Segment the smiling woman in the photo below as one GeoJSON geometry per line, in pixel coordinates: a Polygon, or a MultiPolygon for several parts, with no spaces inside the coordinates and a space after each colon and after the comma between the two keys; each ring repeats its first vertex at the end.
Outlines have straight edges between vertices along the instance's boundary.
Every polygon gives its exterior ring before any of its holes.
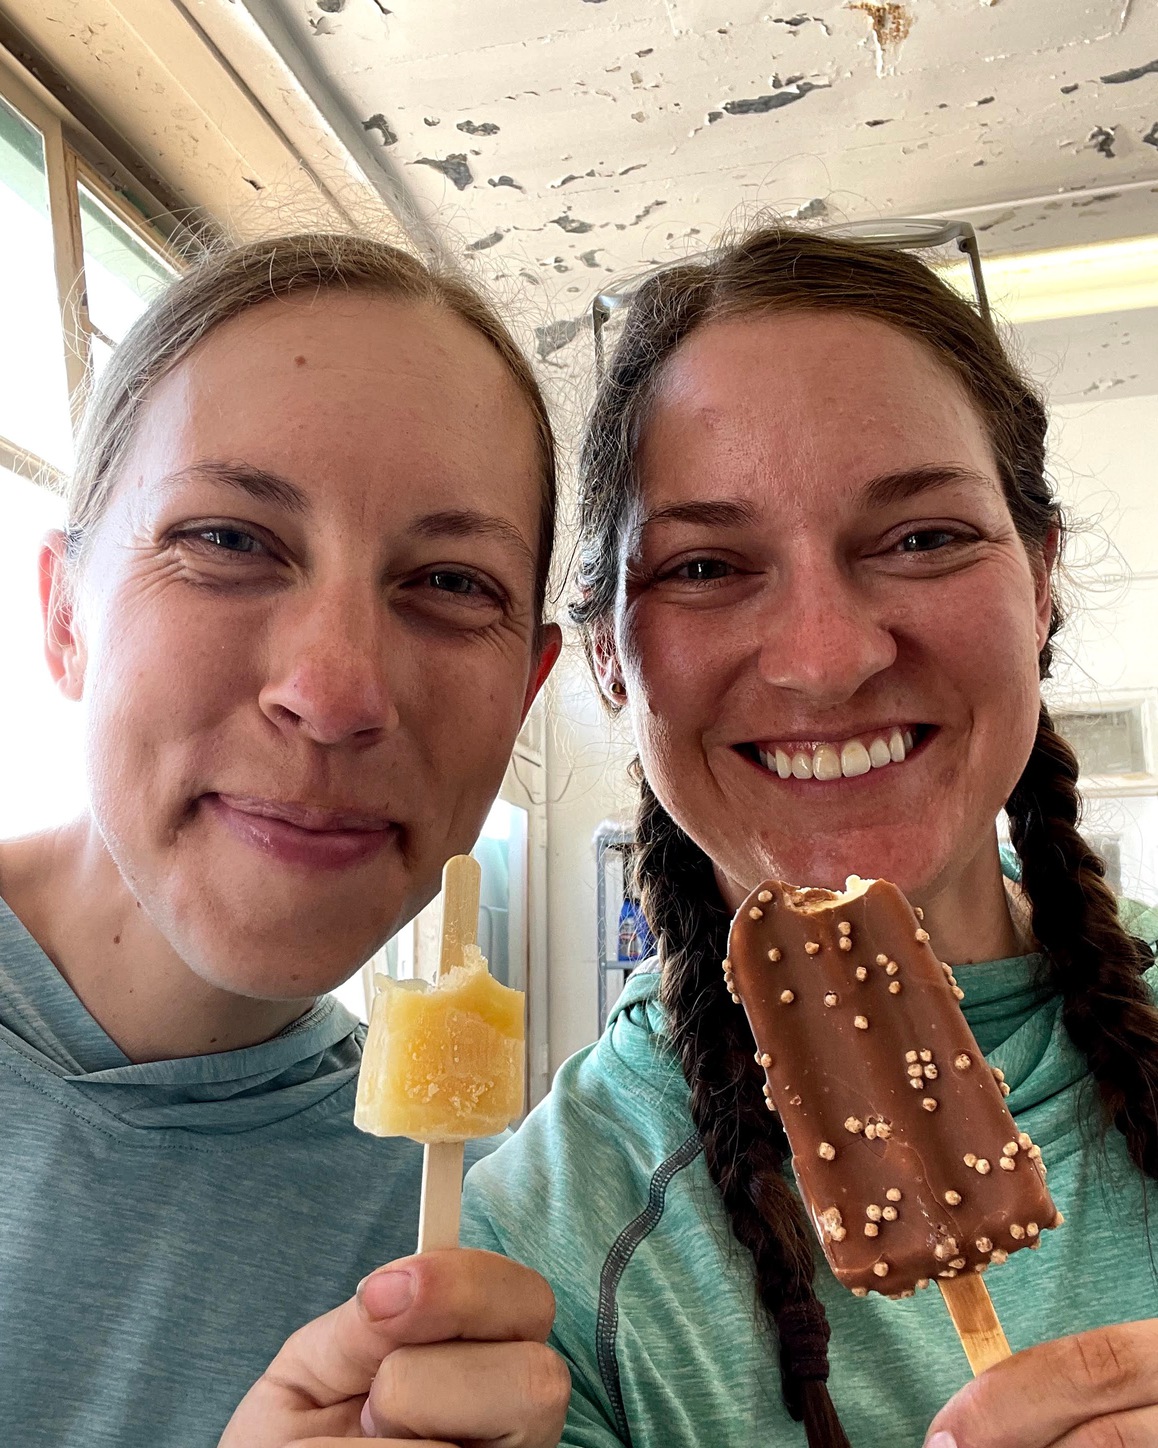
{"type": "MultiPolygon", "coordinates": [[[[353,237],[299,235],[221,253],[177,281],[134,326],[105,369],[85,419],[65,528],[52,534],[40,558],[48,666],[65,696],[81,705],[91,811],[59,829],[0,844],[0,1094],[12,1168],[0,1208],[0,1438],[66,1447],[215,1444],[233,1408],[290,1332],[347,1298],[360,1278],[413,1244],[421,1152],[409,1142],[374,1143],[354,1132],[350,1111],[364,1031],[328,995],[436,893],[445,859],[471,848],[497,791],[518,729],[558,650],[558,630],[541,619],[555,508],[552,432],[531,372],[499,320],[473,291],[392,248],[353,237]]],[[[533,1274],[500,1275],[466,1253],[434,1283],[416,1269],[395,1275],[416,1305],[391,1326],[394,1341],[502,1337],[505,1362],[523,1370],[470,1403],[440,1398],[439,1434],[483,1438],[483,1419],[513,1430],[557,1416],[564,1388],[542,1343],[548,1294],[533,1274]],[[538,1385],[534,1404],[506,1382],[538,1385]]],[[[387,1344],[364,1302],[309,1327],[276,1371],[282,1389],[301,1380],[295,1413],[281,1417],[258,1391],[262,1437],[241,1429],[246,1448],[264,1448],[321,1432],[353,1437],[387,1344]]],[[[453,1378],[460,1367],[451,1346],[428,1370],[453,1378]]],[[[426,1401],[407,1374],[393,1374],[398,1393],[426,1401]]]]}
{"type": "MultiPolygon", "coordinates": [[[[538,1267],[560,1297],[554,1337],[576,1380],[564,1444],[584,1448],[662,1441],[666,1448],[735,1443],[833,1448],[917,1446],[968,1368],[938,1302],[855,1299],[817,1266],[816,1240],[789,1178],[789,1142],[763,1093],[771,1079],[728,982],[729,917],[768,878],[840,891],[849,874],[893,880],[925,916],[920,932],[955,969],[971,1029],[1005,1084],[1020,1127],[1040,1143],[1067,1226],[1014,1258],[986,1237],[974,1242],[1014,1349],[1073,1333],[1070,1346],[1017,1354],[936,1418],[963,1448],[1072,1448],[1093,1441],[1154,1442],[1158,1394],[1149,1366],[1158,1333],[1145,1223],[1147,1179],[1158,1177],[1158,1011],[1154,1006],[1156,913],[1112,897],[1102,862],[1078,831],[1077,764],[1041,702],[1060,616],[1052,584],[1064,523],[1044,470],[1045,412],[985,321],[912,257],[875,246],[775,228],[654,275],[638,289],[585,432],[576,617],[607,704],[628,714],[639,750],[635,872],[660,959],[631,980],[601,1042],[560,1070],[553,1095],[466,1183],[470,1239],[538,1267]],[[996,822],[1005,809],[1018,859],[1002,861],[996,822]],[[1074,1391],[1077,1359],[1092,1365],[1074,1391]]],[[[875,1102],[866,1062],[857,1047],[819,1065],[875,1102]]],[[[888,1241],[870,1205],[864,1237],[881,1240],[873,1277],[888,1291],[888,1241]]],[[[896,961],[849,958],[860,980],[896,961]]]]}

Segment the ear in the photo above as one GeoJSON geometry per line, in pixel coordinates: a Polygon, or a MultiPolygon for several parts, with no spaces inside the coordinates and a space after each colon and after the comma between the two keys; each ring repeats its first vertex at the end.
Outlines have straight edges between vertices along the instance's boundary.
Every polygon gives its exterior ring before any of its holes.
{"type": "Polygon", "coordinates": [[[1035,604],[1037,644],[1039,652],[1044,648],[1048,639],[1053,603],[1052,581],[1060,544],[1060,530],[1055,524],[1050,529],[1043,546],[1041,555],[1034,565],[1035,581],[1035,604]]]}
{"type": "Polygon", "coordinates": [[[543,626],[539,633],[538,646],[538,656],[530,677],[522,708],[522,719],[525,720],[533,702],[550,673],[561,652],[562,640],[561,630],[557,624],[551,623],[543,626]]]}
{"type": "Polygon", "coordinates": [[[86,658],[83,640],[77,627],[73,594],[73,571],[67,559],[67,543],[63,532],[55,530],[44,539],[39,556],[39,590],[44,630],[46,659],[52,677],[67,698],[78,701],[82,695],[86,658]]]}
{"type": "Polygon", "coordinates": [[[615,710],[621,709],[626,701],[623,685],[623,673],[615,644],[613,630],[605,624],[595,626],[592,636],[592,657],[598,686],[607,704],[615,710]]]}

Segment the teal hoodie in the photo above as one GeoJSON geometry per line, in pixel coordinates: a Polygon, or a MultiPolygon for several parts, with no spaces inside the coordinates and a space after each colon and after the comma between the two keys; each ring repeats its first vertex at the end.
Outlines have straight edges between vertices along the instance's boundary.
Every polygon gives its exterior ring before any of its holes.
{"type": "MultiPolygon", "coordinates": [[[[750,1255],[734,1240],[689,1115],[687,1084],[666,1039],[656,973],[637,973],[629,982],[600,1041],[563,1065],[551,1093],[510,1141],[472,1170],[467,1181],[463,1239],[525,1262],[549,1279],[559,1304],[552,1342],[569,1363],[575,1388],[563,1441],[567,1448],[645,1448],[801,1448],[806,1439],[781,1402],[775,1339],[758,1306],[750,1255]]],[[[968,1021],[990,1063],[1006,1072],[1011,1112],[1042,1148],[1052,1194],[1067,1220],[1034,1251],[1019,1251],[985,1278],[1013,1349],[1115,1322],[1158,1316],[1158,1277],[1145,1219],[1155,1200],[1115,1131],[1102,1140],[1096,1128],[1096,1089],[1061,1023],[1060,1000],[1041,984],[1040,955],[972,965],[958,971],[968,1021]]],[[[969,1369],[940,1296],[933,1289],[896,1303],[873,1294],[859,1301],[836,1284],[818,1253],[817,1289],[832,1325],[830,1388],[853,1448],[918,1448],[935,1413],[969,1378],[969,1369]]],[[[1152,943],[1158,935],[1158,912],[1131,911],[1128,925],[1152,943]]],[[[1158,992],[1158,967],[1147,978],[1158,992]]]]}
{"type": "Polygon", "coordinates": [[[133,1065],[93,1019],[17,918],[0,899],[0,1361],[0,1443],[6,1448],[213,1448],[239,1400],[295,1328],[344,1300],[373,1267],[414,1250],[422,1150],[404,1140],[380,1141],[355,1131],[351,1115],[365,1029],[331,997],[266,1044],[219,1054],[133,1065]]]}

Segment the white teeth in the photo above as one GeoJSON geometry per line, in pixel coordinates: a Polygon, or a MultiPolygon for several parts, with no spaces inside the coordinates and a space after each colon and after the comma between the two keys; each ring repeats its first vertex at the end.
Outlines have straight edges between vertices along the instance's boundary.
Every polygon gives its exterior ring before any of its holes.
{"type": "Polygon", "coordinates": [[[770,773],[774,772],[782,779],[814,779],[825,782],[843,778],[855,778],[894,763],[903,763],[916,744],[913,729],[894,727],[887,736],[875,736],[867,746],[858,738],[847,740],[842,746],[826,742],[789,752],[780,746],[768,751],[757,748],[755,752],[760,764],[770,773]]]}
{"type": "Polygon", "coordinates": [[[872,766],[869,752],[858,740],[852,740],[845,744],[841,750],[840,759],[841,771],[845,777],[855,777],[868,773],[872,766]]]}

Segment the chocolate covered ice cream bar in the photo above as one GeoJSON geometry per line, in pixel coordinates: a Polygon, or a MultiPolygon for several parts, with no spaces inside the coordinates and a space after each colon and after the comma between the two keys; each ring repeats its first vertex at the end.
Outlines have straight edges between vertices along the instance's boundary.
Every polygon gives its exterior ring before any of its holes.
{"type": "Polygon", "coordinates": [[[790,1142],[799,1189],[834,1275],[857,1295],[907,1296],[920,1287],[983,1272],[1018,1249],[1038,1247],[1041,1232],[1061,1222],[1047,1189],[1040,1151],[1009,1115],[1002,1073],[989,1068],[959,1007],[960,990],[949,966],[937,960],[919,916],[894,884],[850,878],[844,893],[767,881],[748,896],[733,921],[724,969],[727,987],[746,1012],[765,1079],[766,1106],[779,1113],[790,1142]]]}

